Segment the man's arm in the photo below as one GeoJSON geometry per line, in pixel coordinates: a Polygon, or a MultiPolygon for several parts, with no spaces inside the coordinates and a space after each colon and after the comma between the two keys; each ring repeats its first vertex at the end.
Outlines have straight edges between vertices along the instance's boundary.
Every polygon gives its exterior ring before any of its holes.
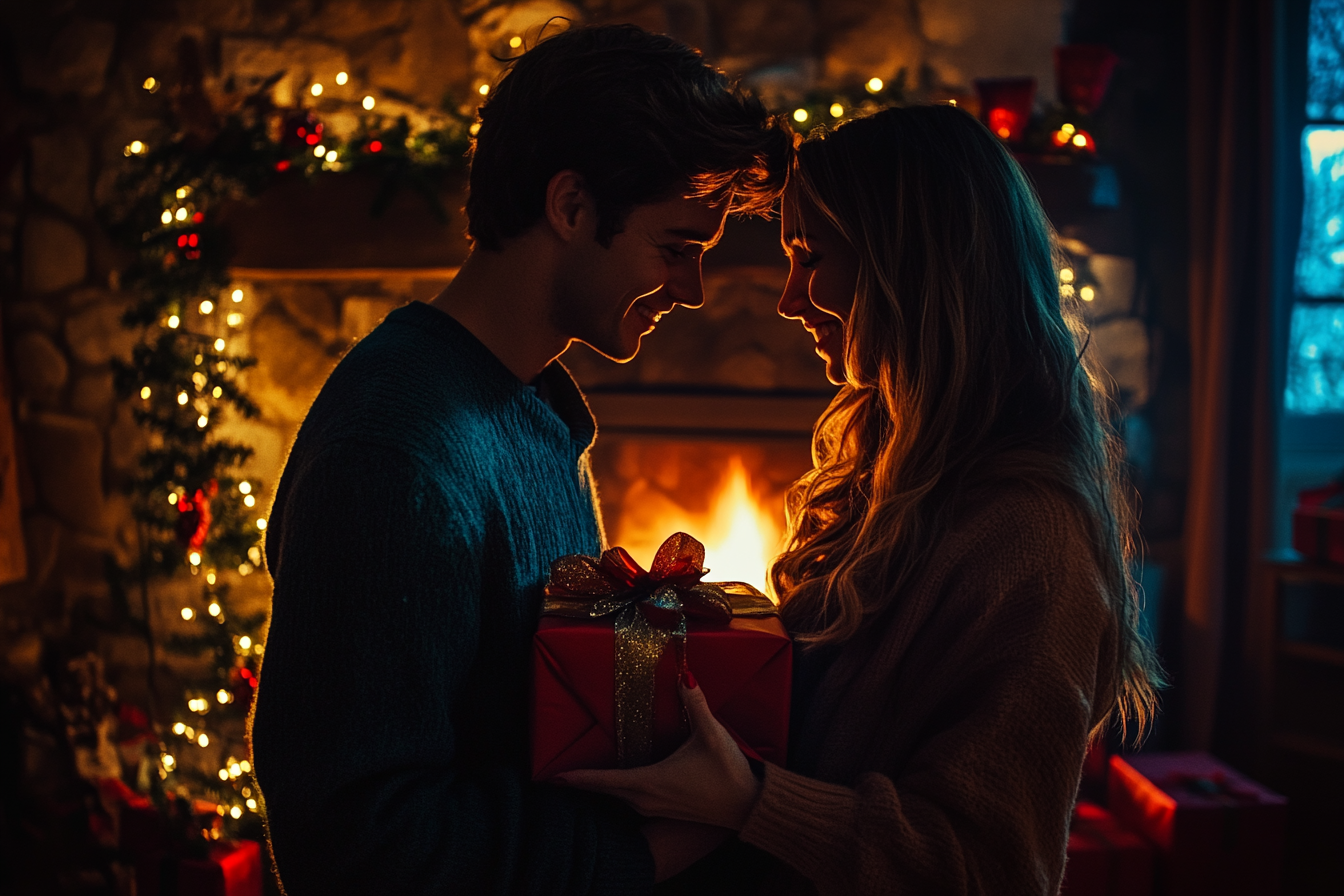
{"type": "Polygon", "coordinates": [[[434,485],[414,461],[383,449],[345,444],[327,450],[300,470],[272,515],[274,607],[252,732],[256,770],[265,797],[276,864],[289,893],[456,892],[598,893],[646,890],[653,880],[653,862],[636,822],[619,806],[527,780],[526,770],[491,759],[463,760],[453,718],[481,643],[479,521],[434,485]]]}

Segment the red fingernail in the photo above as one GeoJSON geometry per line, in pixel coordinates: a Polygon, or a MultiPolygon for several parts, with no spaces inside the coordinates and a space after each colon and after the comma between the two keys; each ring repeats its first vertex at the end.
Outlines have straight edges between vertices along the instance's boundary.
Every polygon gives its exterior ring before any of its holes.
{"type": "Polygon", "coordinates": [[[682,672],[681,681],[682,685],[689,690],[697,689],[698,685],[697,682],[692,672],[688,668],[682,672]]]}

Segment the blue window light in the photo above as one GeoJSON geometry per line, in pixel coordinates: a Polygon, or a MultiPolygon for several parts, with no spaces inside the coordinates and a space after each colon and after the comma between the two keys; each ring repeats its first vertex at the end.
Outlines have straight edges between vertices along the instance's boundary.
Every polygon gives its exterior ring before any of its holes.
{"type": "Polygon", "coordinates": [[[1295,274],[1297,291],[1304,296],[1315,298],[1344,298],[1344,127],[1308,126],[1302,133],[1302,160],[1304,180],[1303,218],[1295,274]]]}
{"type": "Polygon", "coordinates": [[[1344,412],[1344,303],[1299,303],[1294,306],[1291,318],[1287,364],[1287,379],[1284,399],[1286,412],[1301,415],[1313,415],[1344,412]]]}
{"type": "Polygon", "coordinates": [[[1308,84],[1306,110],[1307,118],[1315,120],[1329,119],[1344,121],[1344,0],[1312,0],[1309,21],[1308,54],[1308,84]]]}

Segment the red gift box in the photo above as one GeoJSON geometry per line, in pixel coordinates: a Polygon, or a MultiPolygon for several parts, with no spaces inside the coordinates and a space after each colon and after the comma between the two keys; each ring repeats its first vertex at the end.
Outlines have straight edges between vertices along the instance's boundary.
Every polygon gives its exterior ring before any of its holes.
{"type": "Polygon", "coordinates": [[[1109,808],[1121,821],[1146,836],[1157,848],[1158,892],[1178,896],[1266,896],[1280,892],[1287,800],[1204,753],[1156,753],[1112,758],[1109,780],[1109,808]]]}
{"type": "MultiPolygon", "coordinates": [[[[548,590],[548,606],[568,605],[568,613],[543,616],[533,642],[532,779],[545,780],[571,769],[616,767],[661,759],[675,750],[689,734],[676,683],[683,668],[694,674],[711,710],[748,756],[783,765],[788,736],[792,654],[790,639],[773,613],[767,598],[739,583],[701,584],[703,547],[680,533],[661,548],[650,573],[645,573],[619,548],[607,552],[602,559],[571,557],[557,561],[548,590]],[[618,745],[631,708],[618,706],[618,655],[622,617],[628,622],[638,607],[656,625],[680,633],[666,638],[660,656],[652,653],[652,719],[642,713],[637,717],[652,728],[649,755],[622,762],[618,745]],[[581,579],[599,590],[588,594],[605,597],[597,602],[576,600],[576,590],[555,587],[565,562],[580,563],[581,579]],[[689,566],[668,565],[666,551],[678,537],[693,561],[689,566]],[[694,612],[694,601],[706,595],[722,609],[722,615],[694,612]],[[609,573],[631,584],[605,589],[602,577],[609,573]],[[643,606],[662,597],[670,601],[647,612],[643,606]],[[619,602],[630,615],[613,614],[611,608],[619,602]],[[605,603],[592,615],[582,608],[605,603]],[[680,600],[670,592],[679,588],[680,600]]],[[[628,682],[632,672],[623,668],[622,675],[628,682]]]]}
{"type": "Polygon", "coordinates": [[[1333,483],[1327,486],[1299,492],[1299,502],[1292,515],[1292,547],[1310,560],[1344,565],[1344,485],[1333,483]]]}
{"type": "Polygon", "coordinates": [[[1099,805],[1080,801],[1075,808],[1069,836],[1065,874],[1059,896],[1151,896],[1153,880],[1153,847],[1147,840],[1122,825],[1116,817],[1099,805]]]}

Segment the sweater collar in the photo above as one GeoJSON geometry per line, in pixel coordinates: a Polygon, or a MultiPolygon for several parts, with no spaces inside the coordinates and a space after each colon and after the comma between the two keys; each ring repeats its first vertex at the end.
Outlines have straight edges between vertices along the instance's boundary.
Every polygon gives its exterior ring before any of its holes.
{"type": "Polygon", "coordinates": [[[567,439],[577,455],[589,449],[596,436],[596,422],[581,390],[568,371],[558,360],[550,363],[537,378],[544,383],[550,401],[543,401],[534,389],[525,384],[472,333],[448,313],[420,301],[414,301],[392,312],[399,322],[415,326],[437,337],[468,362],[492,390],[516,405],[542,426],[567,439]]]}

